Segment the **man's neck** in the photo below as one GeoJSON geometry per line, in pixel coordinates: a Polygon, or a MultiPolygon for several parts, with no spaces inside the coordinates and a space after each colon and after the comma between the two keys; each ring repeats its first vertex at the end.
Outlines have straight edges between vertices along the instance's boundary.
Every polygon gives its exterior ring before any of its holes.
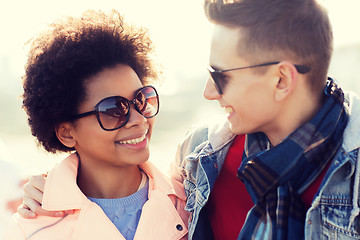
{"type": "Polygon", "coordinates": [[[323,104],[322,97],[318,97],[304,90],[301,92],[299,91],[291,96],[284,105],[280,114],[278,118],[275,123],[269,131],[265,132],[271,143],[274,147],[280,143],[293,132],[298,128],[313,118],[319,110],[323,104]]]}

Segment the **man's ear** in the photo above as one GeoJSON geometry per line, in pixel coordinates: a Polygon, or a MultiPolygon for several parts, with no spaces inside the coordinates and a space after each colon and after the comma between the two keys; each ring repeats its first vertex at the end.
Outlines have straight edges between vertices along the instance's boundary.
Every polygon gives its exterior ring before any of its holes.
{"type": "Polygon", "coordinates": [[[55,129],[56,134],[60,142],[66,146],[70,148],[72,148],[76,145],[76,141],[73,135],[73,126],[72,124],[68,122],[64,122],[64,123],[59,124],[55,129]]]}
{"type": "Polygon", "coordinates": [[[298,73],[294,65],[288,62],[280,62],[278,68],[278,73],[279,79],[277,83],[275,95],[275,100],[277,101],[281,101],[287,97],[292,91],[295,88],[297,79],[298,77],[298,73]]]}

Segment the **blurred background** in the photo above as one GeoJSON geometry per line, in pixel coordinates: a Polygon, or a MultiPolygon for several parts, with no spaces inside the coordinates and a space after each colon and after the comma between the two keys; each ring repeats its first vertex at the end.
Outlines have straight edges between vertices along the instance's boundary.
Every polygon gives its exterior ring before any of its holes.
{"type": "MultiPolygon", "coordinates": [[[[224,113],[219,108],[217,102],[210,102],[203,99],[202,90],[207,78],[206,66],[208,62],[209,43],[211,27],[204,15],[202,5],[202,0],[183,0],[179,1],[169,0],[133,0],[129,1],[121,0],[104,0],[98,1],[80,0],[74,1],[69,0],[57,1],[34,0],[30,1],[20,0],[7,1],[1,0],[0,7],[0,27],[1,31],[0,50],[0,208],[0,237],[11,213],[6,210],[6,203],[10,200],[18,198],[21,193],[21,180],[32,174],[38,174],[46,171],[63,158],[62,154],[57,155],[49,154],[37,146],[29,130],[25,114],[21,107],[22,79],[26,57],[26,48],[24,44],[32,37],[47,27],[55,18],[68,15],[77,16],[87,9],[100,9],[106,12],[113,8],[122,13],[126,20],[145,27],[149,29],[150,35],[156,47],[157,59],[164,67],[164,78],[161,85],[157,86],[161,100],[161,109],[158,116],[154,134],[151,145],[151,160],[161,169],[166,171],[175,154],[177,144],[191,125],[223,117],[224,113]]],[[[352,90],[360,94],[360,77],[358,73],[360,66],[360,33],[358,29],[360,18],[359,14],[360,4],[359,0],[318,0],[328,10],[334,33],[335,48],[330,70],[330,75],[336,78],[343,88],[352,90]]]]}

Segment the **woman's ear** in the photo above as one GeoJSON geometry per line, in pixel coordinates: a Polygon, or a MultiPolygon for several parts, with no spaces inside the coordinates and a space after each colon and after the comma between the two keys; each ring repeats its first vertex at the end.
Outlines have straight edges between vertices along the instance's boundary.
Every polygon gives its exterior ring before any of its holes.
{"type": "Polygon", "coordinates": [[[279,71],[279,79],[276,87],[275,98],[276,101],[281,101],[287,97],[292,91],[295,87],[298,75],[298,73],[294,65],[288,62],[281,62],[278,67],[279,71]]]}
{"type": "Polygon", "coordinates": [[[72,133],[74,128],[72,124],[68,122],[66,122],[59,124],[55,129],[55,130],[57,137],[61,143],[70,148],[72,148],[76,145],[76,141],[72,133]]]}

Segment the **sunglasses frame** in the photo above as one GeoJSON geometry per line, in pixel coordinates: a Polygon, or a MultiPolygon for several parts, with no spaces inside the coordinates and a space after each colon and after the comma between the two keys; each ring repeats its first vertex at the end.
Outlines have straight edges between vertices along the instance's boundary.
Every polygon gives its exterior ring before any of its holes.
{"type": "Polygon", "coordinates": [[[142,87],[137,90],[134,95],[134,98],[131,100],[121,96],[113,96],[107,97],[99,101],[95,106],[95,110],[77,114],[71,117],[70,120],[73,120],[81,118],[95,114],[98,122],[101,128],[106,131],[111,131],[116,130],[124,126],[129,121],[130,115],[130,105],[133,104],[135,108],[136,111],[146,118],[150,118],[154,117],[158,114],[160,106],[159,100],[159,96],[155,87],[151,86],[152,85],[149,85],[142,87]],[[101,103],[112,98],[119,98],[123,99],[127,102],[128,110],[129,110],[125,115],[126,119],[125,119],[124,123],[117,127],[109,129],[104,127],[101,121],[100,116],[99,107],[101,103]],[[157,109],[156,113],[152,116],[148,117],[144,116],[140,109],[139,108],[136,104],[136,97],[138,93],[147,88],[152,88],[154,91],[156,95],[157,101],[157,109]]]}
{"type": "MultiPolygon", "coordinates": [[[[244,67],[232,68],[233,69],[217,70],[213,68],[215,67],[209,66],[207,68],[210,74],[211,78],[212,81],[216,89],[221,96],[223,93],[222,89],[221,89],[220,85],[216,79],[219,76],[223,73],[226,72],[231,71],[244,69],[251,68],[261,67],[266,66],[279,64],[281,62],[279,61],[273,61],[275,62],[270,62],[254,65],[244,67]]],[[[309,72],[312,69],[309,67],[304,65],[300,65],[294,64],[294,65],[296,69],[300,74],[304,74],[309,72]]]]}

